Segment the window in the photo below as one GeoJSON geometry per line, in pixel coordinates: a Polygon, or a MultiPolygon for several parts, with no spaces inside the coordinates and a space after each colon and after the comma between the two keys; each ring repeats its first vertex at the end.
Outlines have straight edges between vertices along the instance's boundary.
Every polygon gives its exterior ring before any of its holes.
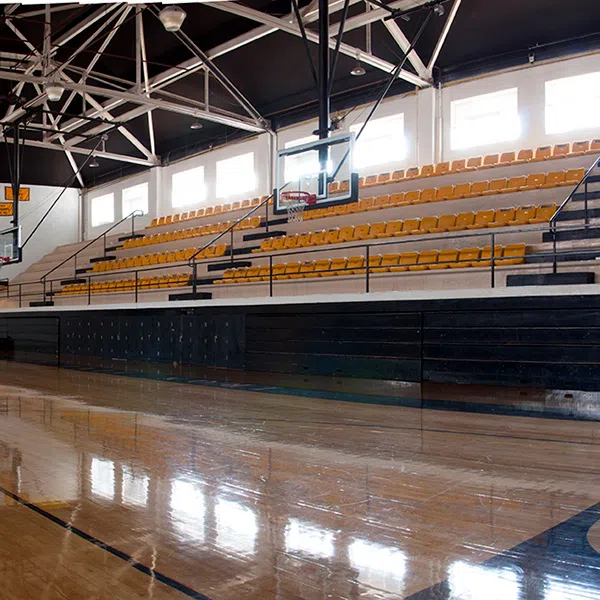
{"type": "Polygon", "coordinates": [[[122,216],[125,217],[131,214],[135,211],[142,211],[144,215],[148,213],[148,183],[145,183],[124,189],[122,193],[122,216]]]}
{"type": "Polygon", "coordinates": [[[596,128],[600,126],[600,112],[598,108],[600,104],[600,72],[564,78],[545,82],[545,129],[547,134],[556,134],[585,129],[596,128]]]}
{"type": "Polygon", "coordinates": [[[451,102],[451,149],[463,149],[515,140],[520,136],[520,122],[518,112],[518,88],[513,88],[494,93],[477,96],[451,102]]]}
{"type": "MultiPolygon", "coordinates": [[[[317,151],[314,151],[285,157],[285,182],[289,182],[299,180],[304,175],[315,174],[319,172],[320,168],[317,151]]],[[[316,141],[318,137],[314,135],[292,141],[285,144],[285,150],[316,141]]]]}
{"type": "Polygon", "coordinates": [[[195,168],[180,172],[173,175],[172,180],[172,194],[171,203],[173,207],[181,207],[196,204],[200,204],[206,200],[206,192],[204,178],[204,167],[200,166],[195,168]]]}
{"type": "Polygon", "coordinates": [[[216,162],[216,194],[218,198],[226,198],[231,196],[243,194],[255,190],[257,185],[257,180],[254,167],[254,153],[252,152],[216,162]]]}
{"type": "Polygon", "coordinates": [[[91,226],[96,227],[104,224],[108,224],[114,222],[114,193],[104,195],[91,199],[91,226]]]}
{"type": "MultiPolygon", "coordinates": [[[[404,114],[370,120],[360,137],[356,142],[354,154],[354,169],[362,169],[388,163],[397,163],[404,159],[406,152],[406,144],[404,134],[404,114]]],[[[364,123],[360,123],[351,126],[350,131],[358,135],[364,123]]]]}

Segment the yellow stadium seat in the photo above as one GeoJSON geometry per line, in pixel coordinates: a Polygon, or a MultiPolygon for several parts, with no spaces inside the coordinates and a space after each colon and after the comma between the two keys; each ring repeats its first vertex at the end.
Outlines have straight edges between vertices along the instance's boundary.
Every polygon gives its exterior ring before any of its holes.
{"type": "MultiPolygon", "coordinates": [[[[374,272],[375,268],[380,266],[382,260],[382,256],[378,254],[369,256],[369,272],[374,272]]],[[[354,274],[366,274],[366,261],[362,267],[354,270],[354,274]]]]}
{"type": "Polygon", "coordinates": [[[358,183],[359,189],[363,189],[365,186],[365,177],[363,176],[364,177],[359,177],[358,183]]]}
{"type": "Polygon", "coordinates": [[[435,169],[435,174],[436,176],[440,176],[445,175],[451,172],[450,163],[451,162],[444,162],[436,164],[435,169]]]}
{"type": "Polygon", "coordinates": [[[347,207],[347,214],[353,214],[357,212],[359,212],[358,209],[358,202],[351,202],[346,205],[347,207]]]}
{"type": "Polygon", "coordinates": [[[344,256],[343,258],[336,258],[332,259],[329,270],[322,273],[322,276],[327,276],[344,275],[351,274],[346,270],[347,260],[344,256]]]}
{"type": "Polygon", "coordinates": [[[405,179],[413,179],[419,177],[420,173],[420,169],[417,167],[413,167],[408,169],[405,171],[405,179]]]}
{"type": "Polygon", "coordinates": [[[373,197],[368,197],[370,198],[365,198],[360,200],[358,204],[358,208],[357,212],[365,212],[369,210],[373,205],[375,198],[373,197]]]}
{"type": "Polygon", "coordinates": [[[297,241],[297,247],[301,248],[310,246],[310,241],[312,234],[311,232],[307,232],[309,233],[298,234],[297,241]]]}
{"type": "Polygon", "coordinates": [[[487,226],[493,228],[501,227],[506,226],[515,219],[515,208],[508,208],[506,209],[501,209],[496,211],[493,222],[488,223],[487,226]]]}
{"type": "Polygon", "coordinates": [[[390,195],[390,199],[389,206],[399,206],[404,204],[405,202],[405,193],[403,192],[399,192],[401,193],[397,193],[390,195]]]}
{"type": "Polygon", "coordinates": [[[582,180],[585,175],[585,171],[584,167],[579,169],[571,169],[566,172],[565,180],[562,185],[576,185],[582,180]]]}
{"type": "Polygon", "coordinates": [[[434,175],[435,173],[435,169],[434,165],[424,165],[421,169],[420,176],[423,177],[430,177],[434,175]]]}
{"type": "Polygon", "coordinates": [[[285,245],[286,237],[284,236],[279,236],[273,239],[272,248],[273,251],[278,251],[283,250],[285,249],[285,245]]]}
{"type": "Polygon", "coordinates": [[[246,276],[247,271],[247,267],[240,267],[236,269],[235,268],[234,279],[234,283],[244,283],[247,281],[246,276]]]}
{"type": "Polygon", "coordinates": [[[385,232],[387,224],[386,222],[381,222],[372,224],[367,235],[367,239],[374,239],[378,237],[385,232]]]}
{"type": "Polygon", "coordinates": [[[287,235],[285,239],[285,242],[284,247],[286,250],[290,249],[294,249],[298,247],[298,237],[300,237],[296,234],[294,235],[287,235]]]}
{"type": "Polygon", "coordinates": [[[529,190],[541,188],[544,185],[546,177],[545,174],[532,174],[527,177],[527,185],[524,189],[529,190]]]}
{"type": "Polygon", "coordinates": [[[404,203],[405,205],[412,204],[420,204],[421,192],[420,190],[416,190],[414,191],[406,192],[405,197],[404,203]]]}
{"type": "Polygon", "coordinates": [[[260,267],[259,271],[259,275],[258,279],[261,281],[269,281],[270,277],[271,270],[270,265],[264,265],[260,267]]]}
{"type": "Polygon", "coordinates": [[[490,210],[477,211],[473,224],[467,226],[467,229],[471,230],[475,229],[479,229],[487,227],[489,223],[493,222],[495,214],[494,210],[490,209],[490,210]]]}
{"type": "Polygon", "coordinates": [[[513,193],[519,191],[527,186],[527,176],[519,176],[508,179],[506,187],[502,191],[502,193],[513,193]]]}
{"type": "Polygon", "coordinates": [[[473,266],[478,266],[477,260],[479,259],[480,255],[480,249],[477,247],[473,247],[469,248],[465,248],[460,250],[457,261],[447,265],[451,268],[465,268],[473,266]]]}
{"type": "Polygon", "coordinates": [[[431,265],[436,263],[439,255],[439,250],[425,250],[420,253],[415,265],[410,265],[409,268],[410,271],[421,271],[429,269],[431,265]]]}
{"type": "Polygon", "coordinates": [[[488,190],[484,191],[482,195],[494,195],[502,192],[507,186],[507,179],[497,179],[491,181],[488,190]]]}
{"type": "Polygon", "coordinates": [[[547,178],[546,176],[546,181],[541,187],[545,189],[549,189],[551,188],[558,187],[565,182],[566,173],[563,171],[554,172],[548,173],[547,178]]]}
{"type": "Polygon", "coordinates": [[[448,227],[448,231],[459,231],[464,230],[474,223],[475,218],[475,214],[472,212],[468,212],[464,213],[457,214],[455,225],[448,227]]]}
{"type": "Polygon", "coordinates": [[[471,191],[467,197],[475,197],[483,195],[483,193],[489,189],[489,181],[481,181],[479,182],[472,183],[471,187],[471,191]]]}
{"type": "Polygon", "coordinates": [[[402,230],[403,222],[401,221],[392,221],[387,223],[385,229],[383,232],[377,235],[377,238],[382,238],[393,237],[398,232],[402,230]]]}
{"type": "Polygon", "coordinates": [[[455,263],[457,261],[459,252],[457,249],[448,249],[440,251],[437,259],[437,263],[429,266],[429,269],[436,270],[445,269],[450,267],[451,263],[455,263]]]}
{"type": "Polygon", "coordinates": [[[399,237],[406,236],[410,234],[414,231],[418,230],[420,223],[420,218],[414,218],[412,219],[408,219],[404,221],[403,226],[401,231],[395,233],[395,237],[399,237]]]}
{"type": "Polygon", "coordinates": [[[420,224],[418,229],[411,232],[413,234],[425,234],[430,233],[433,229],[437,227],[438,223],[438,217],[434,216],[429,217],[425,217],[421,219],[420,224]]]}
{"type": "Polygon", "coordinates": [[[515,213],[515,218],[507,223],[512,226],[517,225],[524,225],[529,223],[531,219],[535,218],[537,208],[534,206],[524,206],[517,209],[515,213]]]}
{"type": "Polygon", "coordinates": [[[205,210],[205,216],[210,216],[214,214],[216,214],[215,211],[215,207],[211,207],[206,207],[205,210]]]}
{"type": "Polygon", "coordinates": [[[461,172],[466,170],[466,160],[464,159],[460,159],[452,162],[451,168],[451,172],[455,173],[457,172],[461,172]]]}
{"type": "Polygon", "coordinates": [[[405,174],[404,170],[397,170],[393,172],[392,173],[391,178],[391,182],[397,182],[402,180],[405,178],[405,174]]]}
{"type": "Polygon", "coordinates": [[[273,265],[272,273],[273,279],[277,280],[284,279],[285,279],[285,274],[286,264],[284,263],[278,263],[273,265]]]}
{"type": "Polygon", "coordinates": [[[477,157],[473,157],[468,159],[466,165],[466,170],[473,170],[480,169],[482,166],[483,161],[483,157],[479,156],[477,157]]]}
{"type": "Polygon", "coordinates": [[[453,215],[445,215],[440,217],[438,221],[437,226],[431,229],[430,228],[430,233],[443,233],[451,230],[449,228],[456,226],[456,215],[452,214],[453,215]]]}
{"type": "Polygon", "coordinates": [[[377,210],[385,208],[389,205],[390,200],[390,196],[388,195],[380,195],[382,196],[377,196],[374,200],[373,205],[367,210],[377,210]]]}
{"type": "Polygon", "coordinates": [[[339,227],[334,229],[330,230],[326,233],[324,241],[325,244],[335,244],[339,243],[339,235],[340,231],[339,227]]]}
{"type": "Polygon", "coordinates": [[[354,230],[354,226],[347,226],[340,229],[338,235],[338,243],[341,243],[351,241],[353,238],[354,230]]]}
{"type": "Polygon", "coordinates": [[[310,260],[302,263],[300,269],[299,273],[300,277],[305,277],[310,273],[314,271],[315,263],[314,261],[310,260]]]}
{"type": "Polygon", "coordinates": [[[301,277],[300,272],[301,263],[296,261],[292,262],[286,263],[284,273],[277,278],[280,279],[286,279],[299,278],[301,277]]]}
{"type": "Polygon", "coordinates": [[[338,181],[333,181],[328,184],[328,191],[331,195],[335,194],[339,192],[339,185],[340,185],[338,181]]]}
{"type": "MultiPolygon", "coordinates": [[[[484,246],[482,250],[481,249],[480,259],[477,263],[473,263],[473,267],[490,267],[492,263],[492,246],[484,246]]],[[[495,245],[493,253],[494,262],[497,264],[497,260],[502,256],[503,248],[501,245],[495,245]]]]}
{"type": "MultiPolygon", "coordinates": [[[[158,224],[159,219],[155,218],[151,221],[150,227],[156,227],[158,224]]],[[[588,146],[589,148],[589,143],[588,146]]]]}
{"type": "MultiPolygon", "coordinates": [[[[419,203],[426,203],[435,202],[436,200],[436,189],[429,188],[427,189],[422,190],[421,195],[421,199],[420,197],[419,203]]],[[[413,202],[414,205],[417,202],[413,202]]]]}
{"type": "Polygon", "coordinates": [[[364,256],[353,256],[348,259],[346,268],[348,269],[347,274],[355,274],[357,269],[361,269],[365,264],[365,260],[364,256]]]}
{"type": "Polygon", "coordinates": [[[255,283],[259,281],[260,266],[252,266],[250,268],[249,266],[246,274],[246,278],[249,283],[255,283]]]}
{"type": "Polygon", "coordinates": [[[588,154],[593,154],[600,153],[600,138],[597,138],[592,140],[590,144],[590,149],[585,153],[588,154]]]}
{"type": "Polygon", "coordinates": [[[196,212],[196,218],[198,218],[206,215],[206,209],[204,208],[198,208],[196,212]]]}
{"type": "Polygon", "coordinates": [[[313,271],[305,274],[306,277],[312,278],[316,277],[320,277],[324,271],[328,271],[330,267],[331,261],[330,259],[320,259],[315,262],[313,271]]]}
{"type": "Polygon", "coordinates": [[[374,267],[372,270],[374,273],[389,272],[390,268],[398,265],[398,263],[400,256],[398,253],[391,253],[389,254],[384,254],[381,258],[380,265],[374,267]]]}
{"type": "Polygon", "coordinates": [[[324,230],[312,233],[310,238],[309,245],[311,246],[324,245],[325,241],[325,237],[327,233],[327,231],[325,230],[324,230]]]}
{"type": "Polygon", "coordinates": [[[498,166],[506,166],[510,165],[516,161],[516,152],[512,151],[510,152],[506,152],[501,154],[499,159],[498,166]]]}
{"type": "Polygon", "coordinates": [[[531,224],[538,224],[548,222],[553,215],[556,211],[556,203],[551,205],[546,205],[538,206],[536,210],[536,214],[535,218],[529,220],[531,224]]]}
{"type": "Polygon", "coordinates": [[[444,201],[452,199],[454,195],[454,186],[442,186],[437,189],[436,194],[436,201],[444,201]]]}
{"type": "Polygon", "coordinates": [[[367,187],[373,187],[373,186],[377,185],[377,180],[378,176],[376,175],[371,175],[366,177],[365,178],[365,182],[364,186],[367,187]]]}
{"type": "Polygon", "coordinates": [[[517,153],[517,157],[515,161],[516,164],[520,164],[532,161],[534,157],[534,153],[532,149],[522,149],[517,153]]]}
{"type": "Polygon", "coordinates": [[[354,233],[352,236],[352,241],[365,240],[369,239],[369,230],[371,226],[369,223],[364,223],[361,225],[357,225],[354,229],[354,233]]]}
{"type": "Polygon", "coordinates": [[[534,161],[542,161],[550,159],[552,156],[552,146],[543,146],[537,148],[535,152],[534,161]]]}
{"type": "Polygon", "coordinates": [[[584,155],[589,151],[590,147],[590,142],[586,140],[587,141],[574,142],[569,156],[580,156],[584,155]]]}
{"type": "Polygon", "coordinates": [[[492,154],[484,157],[483,161],[482,168],[491,168],[497,166],[499,162],[499,155],[497,154],[492,154]]]}
{"type": "Polygon", "coordinates": [[[334,207],[334,214],[337,216],[341,216],[347,214],[348,210],[348,204],[341,204],[334,207]]]}
{"type": "Polygon", "coordinates": [[[217,244],[215,247],[214,257],[219,257],[224,256],[227,251],[229,245],[225,244],[217,244]]]}
{"type": "Polygon", "coordinates": [[[554,158],[563,158],[568,156],[571,152],[571,143],[563,143],[561,144],[556,144],[553,149],[552,156],[554,158]]]}
{"type": "Polygon", "coordinates": [[[505,246],[502,259],[498,261],[498,264],[505,266],[508,265],[515,265],[525,263],[526,245],[527,244],[521,243],[517,244],[509,244],[505,246]]]}
{"type": "Polygon", "coordinates": [[[470,196],[471,190],[471,183],[460,184],[456,185],[453,192],[452,199],[457,199],[466,198],[470,196]]]}

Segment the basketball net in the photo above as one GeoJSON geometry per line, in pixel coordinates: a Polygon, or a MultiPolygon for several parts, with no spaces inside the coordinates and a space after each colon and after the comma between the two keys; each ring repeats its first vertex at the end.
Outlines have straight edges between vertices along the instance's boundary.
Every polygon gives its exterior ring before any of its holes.
{"type": "Polygon", "coordinates": [[[308,192],[298,191],[285,191],[281,193],[280,202],[287,212],[288,218],[288,223],[295,223],[303,221],[303,214],[306,206],[311,205],[316,203],[316,195],[308,192]]]}

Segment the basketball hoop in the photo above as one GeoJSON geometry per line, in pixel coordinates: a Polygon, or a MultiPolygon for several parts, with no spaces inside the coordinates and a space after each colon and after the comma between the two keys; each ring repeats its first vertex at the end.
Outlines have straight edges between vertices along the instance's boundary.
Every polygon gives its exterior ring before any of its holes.
{"type": "Polygon", "coordinates": [[[0,256],[0,271],[4,265],[8,265],[11,261],[12,260],[8,257],[0,256]]]}
{"type": "Polygon", "coordinates": [[[300,191],[283,191],[280,195],[280,204],[286,209],[288,216],[288,223],[293,223],[302,222],[303,218],[303,214],[306,206],[315,204],[317,199],[316,194],[312,194],[308,192],[300,191]]]}

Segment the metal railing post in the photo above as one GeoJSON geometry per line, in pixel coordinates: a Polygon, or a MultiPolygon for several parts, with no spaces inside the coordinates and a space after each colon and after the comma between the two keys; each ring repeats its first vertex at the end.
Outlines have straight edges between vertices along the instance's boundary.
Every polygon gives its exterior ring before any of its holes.
{"type": "Polygon", "coordinates": [[[88,306],[91,305],[91,276],[88,276],[88,306]]]}
{"type": "Polygon", "coordinates": [[[557,238],[556,225],[554,222],[552,226],[553,249],[553,274],[557,274],[557,238]]]}
{"type": "Polygon", "coordinates": [[[22,306],[22,285],[23,284],[19,283],[19,308],[23,307],[22,306]]]}
{"type": "Polygon", "coordinates": [[[193,259],[192,270],[192,275],[193,279],[192,284],[192,290],[193,294],[197,294],[197,264],[195,258],[193,259]]]}
{"type": "Polygon", "coordinates": [[[137,305],[138,301],[138,272],[136,269],[135,274],[135,300],[134,300],[137,305]]]}
{"type": "Polygon", "coordinates": [[[366,293],[370,293],[370,270],[369,266],[370,260],[370,247],[368,244],[365,246],[366,252],[365,251],[366,261],[366,283],[365,281],[366,289],[366,293]]]}
{"type": "Polygon", "coordinates": [[[230,249],[231,261],[230,261],[233,268],[234,258],[234,231],[235,227],[230,230],[230,249]]]}
{"type": "Polygon", "coordinates": [[[492,248],[491,255],[491,287],[495,289],[495,234],[491,234],[491,250],[492,248]]]}
{"type": "Polygon", "coordinates": [[[269,296],[273,298],[273,260],[272,256],[269,256],[269,296]]]}
{"type": "Polygon", "coordinates": [[[586,179],[584,183],[584,215],[585,225],[589,224],[588,207],[588,180],[586,179]]]}

